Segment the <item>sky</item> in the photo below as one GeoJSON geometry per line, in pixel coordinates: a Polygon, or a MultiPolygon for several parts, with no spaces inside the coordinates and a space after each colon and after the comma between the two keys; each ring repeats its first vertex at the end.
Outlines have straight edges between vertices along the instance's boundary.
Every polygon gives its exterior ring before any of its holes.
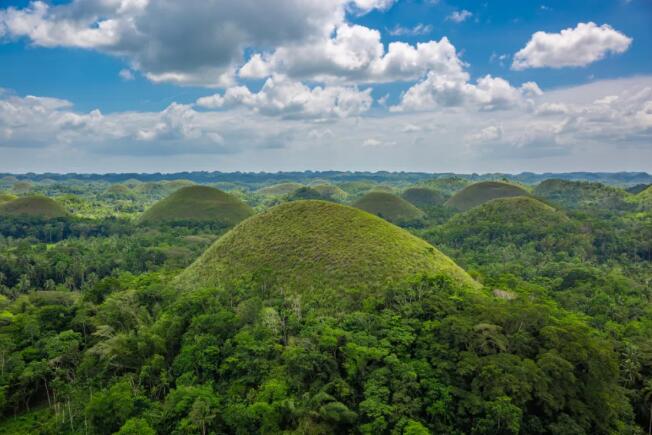
{"type": "Polygon", "coordinates": [[[456,172],[652,171],[652,0],[481,1],[445,0],[89,0],[28,1],[0,0],[0,172],[131,172],[341,170],[456,172]]]}

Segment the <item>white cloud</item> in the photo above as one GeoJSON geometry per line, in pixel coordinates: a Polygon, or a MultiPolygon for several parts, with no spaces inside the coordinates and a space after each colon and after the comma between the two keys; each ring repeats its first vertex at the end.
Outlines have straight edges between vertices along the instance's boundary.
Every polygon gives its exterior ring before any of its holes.
{"type": "Polygon", "coordinates": [[[401,42],[391,42],[385,51],[379,31],[362,26],[345,24],[338,27],[333,36],[304,44],[279,47],[270,54],[254,55],[249,62],[240,69],[240,76],[246,78],[264,78],[274,73],[283,74],[296,79],[308,79],[323,82],[345,82],[372,83],[415,80],[430,71],[442,74],[455,74],[462,70],[462,63],[458,57],[454,47],[445,36],[439,41],[431,41],[412,45],[401,42]]]}
{"type": "Polygon", "coordinates": [[[361,91],[354,87],[347,87],[335,86],[323,87],[317,86],[311,89],[302,83],[290,80],[281,76],[275,76],[267,79],[259,93],[251,93],[248,88],[241,86],[228,88],[223,95],[217,94],[211,96],[199,98],[196,104],[202,107],[211,109],[237,107],[246,107],[265,115],[287,118],[306,118],[317,119],[340,118],[359,115],[369,110],[372,104],[371,89],[361,91]]]}
{"type": "Polygon", "coordinates": [[[346,11],[352,9],[357,13],[366,13],[373,9],[388,9],[394,0],[278,0],[274,1],[242,0],[235,2],[227,0],[186,0],[182,2],[171,0],[73,0],[69,3],[53,5],[40,1],[31,2],[27,7],[0,9],[0,36],[12,38],[28,38],[33,45],[45,47],[71,47],[96,50],[123,58],[152,81],[205,86],[224,86],[232,82],[232,74],[243,60],[245,48],[270,47],[291,43],[299,43],[327,37],[338,26],[346,22],[346,11]]]}
{"type": "Polygon", "coordinates": [[[387,31],[391,36],[416,36],[425,35],[431,33],[433,29],[432,25],[419,23],[413,27],[404,27],[400,25],[397,25],[387,31]]]}
{"type": "Polygon", "coordinates": [[[549,91],[537,97],[538,88],[531,84],[516,87],[493,77],[457,83],[465,91],[462,105],[443,110],[436,105],[434,111],[372,112],[342,117],[334,111],[346,108],[334,108],[326,87],[321,87],[328,97],[316,94],[315,87],[305,88],[290,79],[272,78],[280,93],[276,96],[271,89],[252,92],[246,88],[227,90],[209,103],[220,110],[204,111],[190,105],[175,103],[158,112],[79,112],[66,100],[33,96],[18,96],[6,91],[0,95],[0,146],[3,150],[0,170],[83,170],[87,171],[128,170],[154,171],[187,169],[226,170],[361,169],[449,171],[544,170],[586,170],[588,154],[592,170],[652,169],[652,77],[599,81],[587,85],[549,91]],[[327,119],[328,123],[316,123],[314,119],[327,119]],[[517,104],[511,104],[516,91],[517,104]],[[297,105],[292,99],[301,96],[297,105]]]}
{"type": "Polygon", "coordinates": [[[501,126],[493,126],[493,125],[484,128],[478,132],[470,134],[466,136],[467,140],[474,142],[483,142],[494,141],[502,138],[503,134],[503,130],[501,126]]]}
{"type": "Polygon", "coordinates": [[[469,74],[462,71],[455,75],[446,76],[430,72],[425,79],[408,89],[403,95],[399,104],[391,108],[392,111],[428,111],[454,107],[465,107],[482,111],[503,110],[519,107],[527,107],[533,104],[532,99],[542,95],[540,88],[533,82],[527,82],[518,88],[513,87],[504,79],[488,75],[478,79],[475,84],[469,82],[469,74]]]}
{"type": "Polygon", "coordinates": [[[473,15],[470,11],[466,10],[461,10],[459,11],[455,11],[450,14],[446,19],[450,21],[452,21],[456,23],[460,23],[463,22],[469,18],[473,15]]]}
{"type": "Polygon", "coordinates": [[[567,28],[558,33],[548,33],[540,31],[533,34],[526,46],[515,54],[512,66],[513,70],[523,70],[529,68],[549,67],[554,68],[585,66],[589,64],[602,59],[609,53],[623,53],[628,49],[632,41],[629,37],[606,24],[599,26],[592,22],[587,23],[580,23],[574,28],[567,28]]]}
{"type": "Polygon", "coordinates": [[[126,81],[130,81],[135,79],[134,73],[129,69],[121,69],[119,73],[120,78],[121,78],[126,81]]]}

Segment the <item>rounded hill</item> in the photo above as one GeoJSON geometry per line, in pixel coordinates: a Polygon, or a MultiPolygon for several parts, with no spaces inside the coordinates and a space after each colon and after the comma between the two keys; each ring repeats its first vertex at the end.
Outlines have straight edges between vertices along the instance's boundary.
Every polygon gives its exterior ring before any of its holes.
{"type": "Polygon", "coordinates": [[[348,195],[346,192],[336,185],[323,183],[310,186],[318,192],[325,198],[338,201],[344,200],[348,195]]]}
{"type": "Polygon", "coordinates": [[[143,214],[140,220],[143,223],[167,223],[188,221],[199,222],[215,222],[230,226],[235,225],[253,214],[253,209],[234,196],[212,187],[195,185],[181,188],[162,200],[156,203],[143,214]]]}
{"type": "Polygon", "coordinates": [[[420,208],[438,206],[442,205],[446,201],[447,197],[442,192],[426,187],[413,187],[405,190],[402,194],[401,197],[415,206],[420,208]]]}
{"type": "Polygon", "coordinates": [[[422,211],[410,203],[393,193],[376,191],[373,191],[366,194],[352,205],[358,208],[397,224],[403,224],[413,222],[420,219],[425,215],[422,211]]]}
{"type": "Polygon", "coordinates": [[[287,195],[292,193],[302,187],[304,187],[303,185],[298,183],[289,182],[287,183],[281,183],[268,186],[258,189],[257,192],[264,195],[277,196],[287,195]]]}
{"type": "Polygon", "coordinates": [[[306,298],[319,298],[323,293],[311,292],[316,289],[331,290],[341,289],[356,290],[380,288],[391,282],[400,282],[419,274],[444,274],[461,285],[472,287],[479,286],[467,273],[433,246],[404,230],[368,213],[351,207],[323,201],[295,201],[276,206],[243,222],[220,238],[194,263],[183,272],[177,280],[182,288],[216,287],[249,279],[264,281],[265,287],[278,287],[300,293],[306,298]]]}
{"type": "Polygon", "coordinates": [[[521,187],[513,184],[495,181],[486,181],[470,185],[458,192],[446,201],[445,205],[460,211],[465,211],[494,199],[501,198],[519,196],[529,196],[529,193],[521,187]]]}
{"type": "Polygon", "coordinates": [[[50,198],[43,196],[32,196],[15,199],[10,201],[4,202],[0,204],[0,216],[13,217],[29,217],[49,219],[64,217],[68,216],[69,214],[62,205],[50,198]]]}

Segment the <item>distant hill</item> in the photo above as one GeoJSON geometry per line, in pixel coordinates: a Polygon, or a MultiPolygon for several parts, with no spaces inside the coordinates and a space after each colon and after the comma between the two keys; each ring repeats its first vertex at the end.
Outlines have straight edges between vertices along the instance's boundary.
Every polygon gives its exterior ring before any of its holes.
{"type": "Polygon", "coordinates": [[[0,204],[0,216],[13,217],[31,217],[48,219],[64,217],[70,215],[63,206],[52,199],[44,196],[28,196],[1,203],[0,204]]]}
{"type": "Polygon", "coordinates": [[[453,177],[446,177],[427,180],[420,183],[420,185],[437,190],[446,194],[451,195],[461,190],[474,182],[467,178],[459,176],[455,176],[453,177]]]}
{"type": "Polygon", "coordinates": [[[315,190],[318,192],[325,198],[337,201],[345,200],[348,196],[347,192],[346,192],[339,187],[331,184],[316,184],[311,186],[315,190]]]}
{"type": "Polygon", "coordinates": [[[298,189],[305,186],[299,183],[281,183],[273,185],[264,187],[257,190],[256,192],[264,195],[277,196],[287,195],[292,193],[298,189]]]}
{"type": "Polygon", "coordinates": [[[535,187],[533,194],[538,197],[546,200],[570,210],[591,208],[605,210],[621,210],[627,208],[627,204],[626,199],[628,195],[624,190],[618,188],[598,183],[552,179],[544,181],[535,187]]]}
{"type": "Polygon", "coordinates": [[[321,200],[326,199],[322,194],[313,187],[304,186],[295,190],[295,191],[288,195],[288,200],[292,201],[303,200],[321,200]]]}
{"type": "Polygon", "coordinates": [[[253,209],[234,196],[211,187],[195,185],[181,188],[164,199],[156,203],[143,214],[140,220],[143,223],[158,224],[185,221],[221,223],[228,226],[235,225],[253,214],[253,209]]]}
{"type": "Polygon", "coordinates": [[[486,181],[469,185],[451,197],[444,205],[460,211],[465,211],[494,199],[506,197],[523,196],[528,196],[529,194],[526,190],[519,186],[508,183],[495,181],[486,181]]]}
{"type": "Polygon", "coordinates": [[[361,209],[396,224],[405,224],[414,222],[424,217],[424,213],[416,207],[395,194],[381,191],[373,191],[366,194],[352,205],[355,207],[361,209]]]}
{"type": "Polygon", "coordinates": [[[451,260],[426,242],[383,220],[358,209],[325,201],[297,201],[282,204],[246,220],[216,241],[204,254],[179,277],[178,284],[184,288],[212,287],[248,279],[259,281],[267,287],[298,293],[308,300],[318,300],[327,295],[315,291],[319,289],[347,289],[347,293],[338,293],[341,297],[354,294],[352,290],[385,287],[389,282],[405,280],[416,274],[445,274],[465,286],[476,287],[477,283],[451,260]]]}
{"type": "Polygon", "coordinates": [[[424,208],[443,205],[447,198],[448,197],[441,192],[427,187],[413,187],[405,190],[402,194],[402,198],[419,208],[424,208]]]}

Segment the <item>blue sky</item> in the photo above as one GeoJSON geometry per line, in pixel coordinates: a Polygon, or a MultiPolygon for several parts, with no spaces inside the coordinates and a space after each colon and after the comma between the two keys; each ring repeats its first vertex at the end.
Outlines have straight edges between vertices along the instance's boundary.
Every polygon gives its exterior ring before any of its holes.
{"type": "Polygon", "coordinates": [[[64,0],[53,2],[5,1],[0,4],[0,103],[0,171],[194,170],[391,169],[447,171],[652,170],[652,96],[645,91],[652,86],[652,0],[546,1],[319,0],[267,2],[187,1],[182,11],[171,0],[64,0]],[[401,42],[390,57],[390,43],[401,42]]]}

